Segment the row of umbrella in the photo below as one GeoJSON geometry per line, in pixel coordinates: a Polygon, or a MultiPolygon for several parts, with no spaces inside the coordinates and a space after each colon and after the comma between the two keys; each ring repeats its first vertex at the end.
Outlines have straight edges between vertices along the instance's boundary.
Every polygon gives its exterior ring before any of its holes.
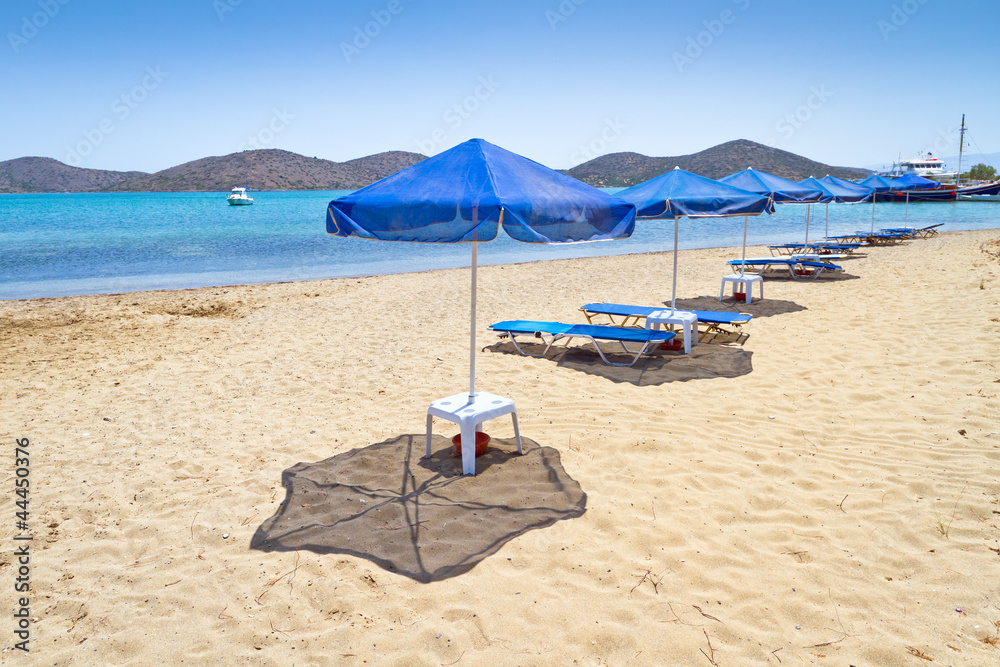
{"type": "Polygon", "coordinates": [[[829,176],[798,183],[751,169],[715,181],[678,168],[613,196],[481,139],[473,139],[329,203],[326,228],[331,235],[379,240],[442,243],[471,243],[472,278],[469,399],[475,395],[475,361],[477,244],[495,239],[501,227],[510,237],[525,243],[570,243],[628,238],[634,231],[636,220],[669,219],[674,221],[674,274],[671,303],[673,309],[676,293],[678,221],[682,218],[712,218],[744,216],[744,258],[747,217],[773,213],[775,203],[822,203],[866,200],[876,192],[904,189],[915,185],[875,182],[876,175],[858,185],[829,176]]]}

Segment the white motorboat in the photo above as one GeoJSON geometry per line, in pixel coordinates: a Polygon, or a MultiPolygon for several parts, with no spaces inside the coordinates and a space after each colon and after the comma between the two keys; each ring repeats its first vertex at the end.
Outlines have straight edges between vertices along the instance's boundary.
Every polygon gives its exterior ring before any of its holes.
{"type": "Polygon", "coordinates": [[[248,205],[253,204],[253,198],[247,195],[247,189],[244,187],[234,187],[229,195],[227,195],[227,200],[230,205],[248,205]]]}

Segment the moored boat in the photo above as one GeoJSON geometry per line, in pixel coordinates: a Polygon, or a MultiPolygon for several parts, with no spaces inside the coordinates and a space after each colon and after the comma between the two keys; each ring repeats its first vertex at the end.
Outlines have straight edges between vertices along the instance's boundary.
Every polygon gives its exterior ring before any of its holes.
{"type": "Polygon", "coordinates": [[[247,195],[247,189],[244,187],[234,187],[229,195],[227,195],[227,200],[230,205],[248,205],[253,204],[253,198],[247,195]]]}

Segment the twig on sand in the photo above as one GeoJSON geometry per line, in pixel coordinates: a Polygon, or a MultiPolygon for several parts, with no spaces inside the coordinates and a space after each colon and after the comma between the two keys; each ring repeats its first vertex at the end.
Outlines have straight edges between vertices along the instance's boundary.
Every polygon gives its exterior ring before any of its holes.
{"type": "Polygon", "coordinates": [[[264,589],[262,591],[255,599],[258,604],[262,604],[261,601],[264,596],[269,591],[272,586],[285,577],[292,574],[300,567],[296,564],[294,568],[288,572],[284,573],[273,579],[264,585],[264,589]]]}
{"type": "Polygon", "coordinates": [[[225,606],[220,612],[218,616],[219,619],[231,619],[234,617],[232,616],[224,613],[225,611],[228,607],[228,605],[225,606]]]}
{"type": "Polygon", "coordinates": [[[915,648],[910,646],[905,646],[906,649],[910,654],[927,661],[934,661],[934,659],[928,655],[923,653],[919,650],[915,648]]]}
{"type": "Polygon", "coordinates": [[[295,549],[295,560],[293,564],[292,576],[288,579],[289,588],[289,592],[292,593],[294,576],[299,566],[298,564],[300,555],[299,550],[301,548],[301,544],[300,547],[295,549]]]}
{"type": "Polygon", "coordinates": [[[776,654],[778,651],[783,650],[783,647],[780,647],[771,652],[774,657],[778,660],[779,664],[782,662],[778,656],[776,654]]]}
{"type": "Polygon", "coordinates": [[[846,500],[849,495],[850,494],[846,494],[838,506],[841,510],[842,512],[846,513],[846,510],[844,510],[843,505],[844,501],[846,501],[846,500]]]}
{"type": "Polygon", "coordinates": [[[272,630],[273,631],[281,633],[289,637],[291,637],[291,635],[286,631],[275,627],[272,620],[271,620],[269,616],[268,617],[269,624],[272,630]]]}
{"type": "Polygon", "coordinates": [[[194,516],[190,525],[190,530],[192,540],[193,538],[193,526],[199,512],[196,512],[194,516]]]}
{"type": "Polygon", "coordinates": [[[837,640],[829,641],[807,646],[803,648],[814,648],[827,646],[835,644],[841,642],[848,637],[846,635],[837,640]]]}
{"type": "Polygon", "coordinates": [[[705,653],[704,649],[698,649],[709,661],[713,666],[718,665],[714,659],[714,655],[715,651],[711,644],[710,638],[708,637],[707,632],[703,627],[703,632],[707,640],[710,653],[705,653]]]}
{"type": "Polygon", "coordinates": [[[696,605],[691,606],[698,611],[703,617],[713,620],[717,622],[722,623],[719,619],[715,617],[705,613],[700,607],[696,605]]]}
{"type": "Polygon", "coordinates": [[[459,658],[454,661],[455,662],[447,663],[442,663],[442,665],[449,666],[449,665],[453,665],[457,663],[461,660],[464,655],[466,651],[463,651],[459,658]]]}
{"type": "Polygon", "coordinates": [[[654,582],[654,576],[658,575],[652,575],[651,569],[647,569],[637,584],[629,591],[629,596],[631,596],[632,592],[642,584],[648,578],[654,588],[654,592],[658,594],[658,590],[657,589],[663,578],[663,574],[662,572],[654,582]]]}
{"type": "Polygon", "coordinates": [[[182,579],[175,581],[164,585],[164,587],[168,587],[174,585],[184,580],[182,579]]]}

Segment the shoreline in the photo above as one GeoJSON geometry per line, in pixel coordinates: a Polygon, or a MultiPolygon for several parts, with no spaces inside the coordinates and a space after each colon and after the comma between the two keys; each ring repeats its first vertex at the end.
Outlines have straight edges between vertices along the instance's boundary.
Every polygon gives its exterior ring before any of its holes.
{"type": "MultiPolygon", "coordinates": [[[[457,258],[451,266],[392,272],[351,272],[335,276],[311,277],[296,279],[257,280],[250,282],[213,282],[206,284],[171,287],[148,286],[118,291],[108,291],[98,288],[76,293],[54,296],[17,296],[0,298],[0,303],[90,296],[119,295],[149,292],[162,292],[244,287],[285,284],[306,283],[330,280],[344,280],[399,275],[411,275],[464,268],[457,258]]],[[[630,257],[638,255],[650,255],[671,254],[673,249],[663,249],[574,257],[531,258],[520,261],[490,261],[488,257],[480,257],[478,267],[514,266],[539,262],[562,261],[577,259],[594,259],[600,257],[630,257]]],[[[121,282],[133,281],[154,285],[185,277],[190,282],[201,282],[208,276],[223,276],[241,273],[240,271],[215,271],[200,273],[166,274],[127,276],[116,276],[113,280],[121,282]]],[[[19,282],[7,282],[7,289],[16,293],[18,286],[26,291],[37,285],[89,282],[99,281],[103,278],[81,278],[77,279],[19,282]]],[[[742,246],[732,245],[684,247],[683,242],[679,250],[684,253],[700,250],[725,250],[738,253],[729,259],[737,258],[742,246]]],[[[747,256],[767,256],[771,254],[766,244],[747,245],[747,256]]],[[[1000,231],[999,227],[973,230],[950,230],[939,232],[943,235],[975,231],[1000,231]]],[[[273,270],[274,273],[285,274],[285,270],[273,270]]],[[[452,244],[456,246],[469,244],[452,244]]]]}
{"type": "MultiPolygon", "coordinates": [[[[902,664],[918,653],[949,664],[990,665],[1000,654],[999,523],[1000,395],[1000,259],[1000,230],[956,231],[867,251],[838,274],[807,282],[767,277],[762,300],[748,304],[716,300],[731,247],[679,251],[678,306],[754,314],[741,336],[704,336],[691,355],[662,351],[631,369],[607,367],[581,342],[543,359],[520,356],[486,328],[502,318],[584,322],[579,306],[599,301],[655,306],[670,298],[671,264],[668,251],[479,267],[476,388],[515,399],[526,455],[516,456],[511,420],[502,417],[484,425],[493,439],[473,478],[455,474],[449,441],[454,425],[435,419],[431,460],[422,459],[427,405],[469,386],[469,267],[368,277],[1,302],[0,415],[4,439],[31,441],[32,653],[47,662],[70,662],[92,653],[111,664],[159,665],[166,654],[205,664],[213,660],[357,664],[698,664],[709,651],[720,664],[820,663],[902,664]]],[[[13,572],[10,550],[0,558],[0,578],[13,572]]]]}

